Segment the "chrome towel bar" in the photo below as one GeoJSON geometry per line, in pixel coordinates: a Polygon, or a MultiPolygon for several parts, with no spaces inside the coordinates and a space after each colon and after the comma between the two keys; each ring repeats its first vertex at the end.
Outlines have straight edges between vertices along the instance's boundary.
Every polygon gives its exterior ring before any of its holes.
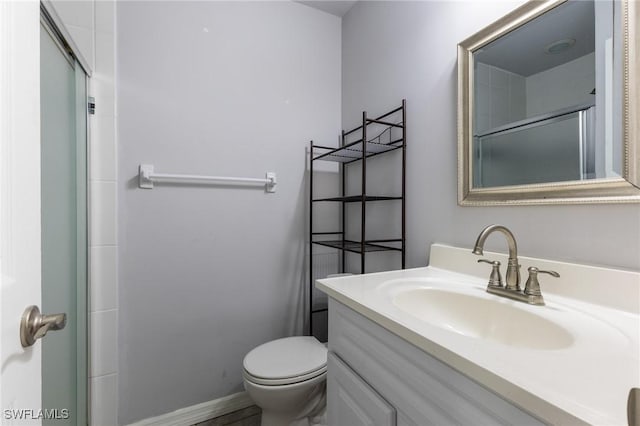
{"type": "Polygon", "coordinates": [[[180,181],[222,183],[257,184],[265,185],[265,191],[269,193],[274,193],[276,188],[276,176],[275,172],[267,172],[265,178],[252,178],[236,177],[214,176],[190,175],[178,174],[156,173],[153,165],[145,164],[139,166],[139,187],[143,189],[153,189],[155,183],[159,181],[180,181]]]}

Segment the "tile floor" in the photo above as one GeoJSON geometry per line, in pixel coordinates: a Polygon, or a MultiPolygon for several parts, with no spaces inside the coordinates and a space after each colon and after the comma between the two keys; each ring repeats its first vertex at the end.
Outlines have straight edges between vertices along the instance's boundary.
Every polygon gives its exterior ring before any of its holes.
{"type": "Polygon", "coordinates": [[[199,423],[192,426],[260,426],[261,418],[261,411],[259,407],[256,406],[252,406],[245,409],[233,412],[226,415],[199,423]]]}

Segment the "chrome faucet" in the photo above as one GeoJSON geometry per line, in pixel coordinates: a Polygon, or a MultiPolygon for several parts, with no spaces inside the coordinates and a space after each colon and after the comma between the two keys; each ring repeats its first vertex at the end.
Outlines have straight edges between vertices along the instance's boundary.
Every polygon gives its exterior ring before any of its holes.
{"type": "Polygon", "coordinates": [[[492,271],[486,291],[493,294],[535,305],[545,305],[544,300],[540,290],[538,279],[538,273],[545,273],[556,277],[560,277],[558,273],[554,271],[542,271],[535,267],[528,268],[529,276],[523,291],[521,291],[520,284],[520,266],[518,262],[517,247],[516,241],[512,232],[507,228],[501,225],[494,224],[483,229],[478,237],[474,247],[473,254],[482,255],[485,241],[489,235],[495,231],[498,231],[505,235],[508,244],[509,252],[509,256],[506,277],[506,284],[503,288],[499,267],[501,262],[482,259],[477,261],[492,264],[492,271]]]}
{"type": "Polygon", "coordinates": [[[483,250],[485,242],[488,236],[494,232],[498,231],[505,235],[508,244],[509,254],[506,277],[506,290],[520,291],[520,266],[518,263],[517,244],[514,235],[509,229],[504,226],[495,224],[486,227],[482,230],[477,239],[474,247],[473,254],[479,255],[483,255],[483,250]]]}

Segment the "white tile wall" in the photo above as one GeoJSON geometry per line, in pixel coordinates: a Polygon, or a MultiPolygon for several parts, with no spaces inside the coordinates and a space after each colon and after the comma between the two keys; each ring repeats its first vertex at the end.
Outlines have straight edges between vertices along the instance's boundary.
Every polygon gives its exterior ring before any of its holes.
{"type": "Polygon", "coordinates": [[[114,34],[115,30],[115,1],[95,1],[95,29],[97,33],[107,33],[114,34]]]}
{"type": "MultiPolygon", "coordinates": [[[[110,83],[112,87],[113,85],[115,74],[115,67],[114,46],[115,41],[113,33],[96,31],[95,38],[95,61],[96,69],[100,71],[98,76],[101,83],[110,83]]],[[[96,11],[109,11],[109,9],[97,8],[96,11]]]]}
{"type": "Polygon", "coordinates": [[[91,287],[90,302],[90,312],[110,310],[117,309],[117,289],[116,250],[116,246],[95,246],[90,248],[91,267],[90,276],[91,287]]]}
{"type": "MultiPolygon", "coordinates": [[[[90,210],[91,214],[90,241],[90,246],[116,245],[116,185],[114,181],[99,181],[90,176],[90,210]]],[[[92,118],[91,121],[99,121],[100,117],[92,118]]],[[[92,125],[92,129],[98,126],[92,125]]],[[[93,147],[93,140],[91,144],[93,147]]]]}
{"type": "MultiPolygon", "coordinates": [[[[100,115],[98,119],[94,121],[92,140],[92,148],[90,162],[91,175],[93,179],[101,181],[115,182],[116,176],[116,158],[115,123],[114,117],[100,115]]],[[[105,105],[100,105],[101,109],[105,105]]]]}
{"type": "Polygon", "coordinates": [[[595,64],[595,53],[591,53],[574,60],[530,76],[526,78],[526,93],[527,101],[526,105],[528,117],[549,112],[562,108],[595,101],[595,97],[590,93],[596,87],[595,64]]]}
{"type": "Polygon", "coordinates": [[[96,378],[100,376],[112,374],[117,371],[117,342],[116,327],[112,326],[117,323],[117,310],[113,309],[106,311],[92,312],[90,315],[90,330],[91,334],[90,349],[91,356],[90,377],[96,378]]]}
{"type": "Polygon", "coordinates": [[[496,67],[480,63],[476,67],[475,83],[476,98],[476,126],[475,133],[483,133],[491,129],[508,123],[526,118],[526,94],[524,77],[496,67]]]}
{"type": "Polygon", "coordinates": [[[509,96],[508,77],[507,80],[507,86],[503,87],[496,86],[492,87],[491,98],[492,127],[497,127],[501,125],[509,123],[509,96]]]}
{"type": "Polygon", "coordinates": [[[118,370],[118,346],[117,325],[118,315],[117,292],[117,225],[116,210],[117,156],[115,102],[115,2],[111,0],[78,0],[74,1],[54,0],[54,6],[81,53],[94,68],[89,84],[89,94],[96,99],[96,114],[89,117],[89,191],[90,231],[89,238],[90,280],[89,329],[90,425],[95,426],[113,426],[118,424],[117,396],[118,370]]]}
{"type": "Polygon", "coordinates": [[[109,426],[113,426],[118,425],[117,412],[116,408],[117,406],[117,374],[112,374],[93,378],[90,383],[91,402],[90,425],[109,426]]]}
{"type": "Polygon", "coordinates": [[[510,122],[521,120],[527,117],[526,104],[526,80],[523,76],[511,73],[509,77],[510,78],[509,89],[510,122]]]}
{"type": "Polygon", "coordinates": [[[490,67],[491,69],[490,74],[491,72],[491,84],[493,88],[497,88],[508,89],[509,85],[509,75],[510,73],[504,70],[500,69],[496,67],[490,67]]]}
{"type": "Polygon", "coordinates": [[[118,424],[118,338],[117,241],[116,194],[117,158],[115,104],[115,2],[110,0],[82,0],[76,1],[54,0],[54,6],[81,53],[93,68],[93,73],[89,81],[89,95],[96,98],[96,114],[89,117],[89,220],[90,224],[89,241],[89,401],[89,424],[93,426],[113,426],[118,424]]]}
{"type": "Polygon", "coordinates": [[[90,385],[91,393],[90,426],[112,426],[118,424],[118,353],[117,254],[117,207],[116,202],[117,150],[115,104],[115,2],[110,0],[96,0],[95,5],[95,30],[94,34],[95,70],[90,83],[90,94],[96,98],[96,114],[90,117],[91,141],[90,150],[91,228],[90,243],[91,247],[90,348],[90,385]]]}

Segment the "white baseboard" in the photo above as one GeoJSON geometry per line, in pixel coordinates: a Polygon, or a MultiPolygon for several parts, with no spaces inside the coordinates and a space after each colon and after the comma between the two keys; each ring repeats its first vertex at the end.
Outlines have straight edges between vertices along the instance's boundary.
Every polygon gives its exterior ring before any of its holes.
{"type": "Polygon", "coordinates": [[[155,417],[149,418],[133,423],[127,426],[190,426],[217,417],[252,406],[254,403],[246,392],[240,392],[225,397],[184,408],[155,417]]]}

